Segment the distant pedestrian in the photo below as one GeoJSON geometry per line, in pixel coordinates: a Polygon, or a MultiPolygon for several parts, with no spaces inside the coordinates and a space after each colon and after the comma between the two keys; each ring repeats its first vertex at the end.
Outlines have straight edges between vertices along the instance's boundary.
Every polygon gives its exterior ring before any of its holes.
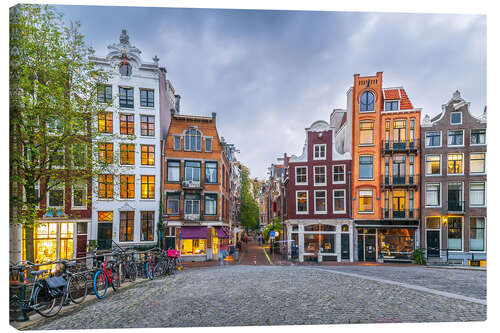
{"type": "Polygon", "coordinates": [[[240,240],[238,240],[237,242],[237,246],[236,244],[238,251],[241,251],[242,247],[242,244],[240,240]]]}
{"type": "Polygon", "coordinates": [[[259,246],[263,245],[262,244],[262,239],[260,235],[259,236],[258,238],[259,246]]]}
{"type": "Polygon", "coordinates": [[[248,244],[248,237],[246,234],[244,237],[245,244],[248,244]]]}
{"type": "Polygon", "coordinates": [[[220,266],[224,266],[224,252],[222,244],[220,244],[219,249],[219,256],[220,266]]]}

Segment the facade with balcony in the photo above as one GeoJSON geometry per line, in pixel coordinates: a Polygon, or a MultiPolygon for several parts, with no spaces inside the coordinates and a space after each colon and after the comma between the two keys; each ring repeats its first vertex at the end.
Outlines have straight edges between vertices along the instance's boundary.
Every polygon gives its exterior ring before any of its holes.
{"type": "Polygon", "coordinates": [[[231,147],[218,134],[216,126],[216,113],[209,117],[185,115],[173,111],[167,136],[163,142],[162,199],[162,220],[165,234],[164,243],[165,248],[173,248],[180,249],[183,260],[192,261],[205,261],[217,258],[219,250],[228,246],[231,241],[231,202],[230,198],[231,174],[229,158],[231,147]]]}
{"type": "Polygon", "coordinates": [[[485,265],[486,259],[486,190],[487,186],[486,165],[486,107],[480,116],[473,115],[470,111],[470,103],[465,101],[457,90],[448,102],[442,106],[442,112],[432,119],[426,115],[421,126],[422,181],[421,212],[421,246],[425,251],[428,261],[445,262],[466,265],[485,265]]]}

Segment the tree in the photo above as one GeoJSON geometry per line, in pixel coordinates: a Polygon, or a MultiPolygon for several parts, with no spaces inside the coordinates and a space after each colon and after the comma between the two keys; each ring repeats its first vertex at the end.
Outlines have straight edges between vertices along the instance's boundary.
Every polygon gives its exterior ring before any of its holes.
{"type": "Polygon", "coordinates": [[[250,189],[250,181],[249,174],[250,172],[248,168],[242,165],[241,178],[241,224],[249,229],[258,229],[259,223],[259,210],[257,202],[253,192],[250,189]]]}
{"type": "Polygon", "coordinates": [[[114,164],[115,158],[99,158],[98,144],[94,142],[98,132],[98,116],[109,104],[99,102],[97,98],[102,86],[111,75],[88,60],[94,51],[86,46],[83,35],[79,31],[79,23],[65,23],[62,18],[52,7],[36,5],[18,5],[10,9],[10,192],[10,225],[21,225],[25,234],[25,251],[27,260],[33,261],[33,232],[39,217],[48,212],[46,205],[39,204],[49,191],[59,186],[69,187],[80,182],[90,184],[93,177],[104,170],[111,170],[114,164]]]}

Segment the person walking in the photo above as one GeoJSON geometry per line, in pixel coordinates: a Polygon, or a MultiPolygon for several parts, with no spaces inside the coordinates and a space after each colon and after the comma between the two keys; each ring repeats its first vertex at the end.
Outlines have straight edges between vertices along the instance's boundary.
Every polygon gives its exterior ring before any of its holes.
{"type": "Polygon", "coordinates": [[[224,266],[224,253],[223,246],[220,242],[219,247],[219,256],[220,266],[224,266]]]}
{"type": "Polygon", "coordinates": [[[259,245],[260,247],[262,244],[262,237],[259,235],[258,239],[259,245]]]}

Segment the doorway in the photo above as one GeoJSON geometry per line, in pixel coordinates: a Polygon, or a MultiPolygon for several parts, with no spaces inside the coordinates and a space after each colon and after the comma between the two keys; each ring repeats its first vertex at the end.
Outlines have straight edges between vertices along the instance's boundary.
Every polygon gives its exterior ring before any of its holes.
{"type": "Polygon", "coordinates": [[[358,229],[358,261],[376,261],[377,252],[376,243],[376,238],[375,229],[358,229]]]}
{"type": "Polygon", "coordinates": [[[350,258],[350,247],[349,234],[341,234],[341,259],[345,259],[349,260],[350,258]]]}
{"type": "Polygon", "coordinates": [[[438,230],[426,230],[426,236],[427,252],[427,256],[430,257],[440,257],[440,231],[438,230]]]}
{"type": "Polygon", "coordinates": [[[98,223],[98,236],[97,234],[98,248],[100,250],[110,250],[112,247],[112,223],[98,223]]]}

